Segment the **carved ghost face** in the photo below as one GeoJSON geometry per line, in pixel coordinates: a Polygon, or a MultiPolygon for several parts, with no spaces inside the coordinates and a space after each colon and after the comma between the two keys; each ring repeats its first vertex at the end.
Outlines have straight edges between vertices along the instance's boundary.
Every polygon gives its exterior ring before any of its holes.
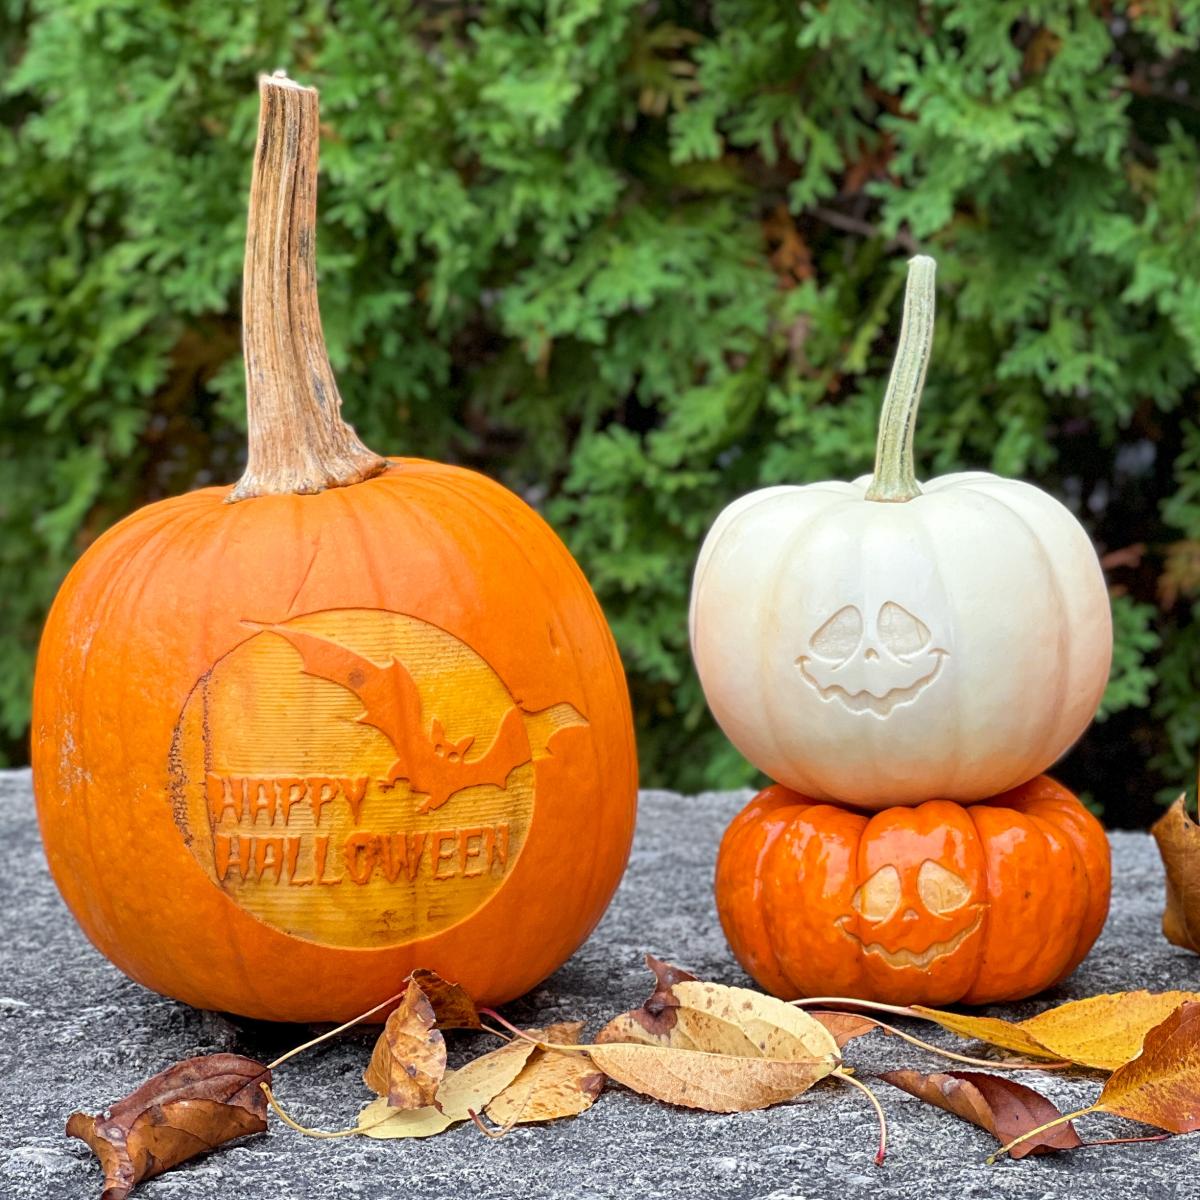
{"type": "Polygon", "coordinates": [[[856,605],[843,606],[811,635],[808,653],[796,659],[806,681],[816,689],[825,701],[837,702],[853,713],[870,713],[883,720],[898,706],[913,702],[937,677],[947,650],[936,647],[930,630],[922,621],[896,602],[886,601],[874,615],[866,616],[856,605]]]}
{"type": "Polygon", "coordinates": [[[971,902],[972,890],[960,875],[930,858],[917,863],[883,866],[872,874],[855,892],[850,903],[854,911],[836,919],[844,934],[859,944],[865,954],[877,956],[892,967],[927,969],[937,960],[954,952],[981,924],[984,904],[971,902]]]}

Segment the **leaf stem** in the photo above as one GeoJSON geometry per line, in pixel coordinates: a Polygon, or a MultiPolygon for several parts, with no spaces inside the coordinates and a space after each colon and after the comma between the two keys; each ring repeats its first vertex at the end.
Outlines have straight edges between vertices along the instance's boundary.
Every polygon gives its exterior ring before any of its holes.
{"type": "Polygon", "coordinates": [[[978,1058],[951,1051],[926,1041],[872,1017],[862,1017],[886,1032],[935,1055],[966,1064],[997,1069],[1024,1070],[1030,1069],[1043,1070],[1058,1070],[1070,1066],[1070,1062],[1062,1061],[1037,1062],[1030,1060],[994,1060],[978,1058]]]}
{"type": "Polygon", "coordinates": [[[846,997],[805,997],[789,1002],[794,1006],[804,1008],[811,1006],[836,1006],[840,1008],[859,1008],[871,1011],[886,1012],[895,1015],[915,1019],[925,1019],[910,1008],[872,1001],[846,997]]]}
{"type": "Polygon", "coordinates": [[[884,399],[879,428],[874,476],[865,496],[866,500],[886,502],[907,502],[922,494],[915,477],[913,443],[915,424],[933,341],[935,306],[935,260],[918,254],[910,260],[899,342],[884,399]]]}
{"type": "Polygon", "coordinates": [[[386,999],[372,1008],[337,1027],[313,1038],[281,1055],[268,1065],[268,1069],[273,1071],[280,1065],[304,1051],[329,1039],[349,1028],[365,1020],[381,1010],[403,998],[405,992],[403,991],[386,999]]]}
{"type": "Polygon", "coordinates": [[[1069,1122],[1079,1117],[1098,1111],[1100,1106],[1094,1104],[1087,1107],[1064,1115],[1024,1133],[1006,1144],[985,1159],[987,1165],[994,1165],[999,1158],[1008,1153],[1016,1146],[1050,1129],[1069,1122]]]}
{"type": "Polygon", "coordinates": [[[875,1111],[880,1131],[879,1143],[874,1161],[876,1166],[882,1166],[885,1159],[888,1141],[888,1129],[884,1110],[872,1090],[866,1085],[849,1073],[841,1069],[837,1069],[832,1074],[855,1087],[865,1095],[875,1111]]]}
{"type": "Polygon", "coordinates": [[[1161,1133],[1154,1135],[1133,1136],[1103,1139],[1082,1142],[1082,1146],[1087,1147],[1150,1142],[1158,1142],[1169,1140],[1176,1135],[1169,1133],[1161,1133]]]}
{"type": "Polygon", "coordinates": [[[310,1128],[302,1125],[293,1119],[282,1107],[276,1098],[268,1084],[262,1082],[259,1086],[264,1093],[268,1103],[282,1121],[291,1128],[306,1136],[319,1139],[337,1139],[356,1135],[361,1132],[359,1126],[335,1131],[328,1131],[310,1128]]]}

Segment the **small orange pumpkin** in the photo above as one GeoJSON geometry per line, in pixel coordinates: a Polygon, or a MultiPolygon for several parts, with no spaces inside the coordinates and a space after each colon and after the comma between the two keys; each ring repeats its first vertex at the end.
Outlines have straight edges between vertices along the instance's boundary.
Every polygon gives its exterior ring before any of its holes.
{"type": "Polygon", "coordinates": [[[265,81],[250,210],[244,307],[250,444],[247,472],[236,488],[209,488],[142,508],[93,543],[69,574],[50,612],[40,649],[34,696],[34,784],[49,867],[69,906],[95,945],[142,984],[195,1005],[264,1019],[344,1020],[391,996],[414,966],[430,967],[462,983],[479,1001],[504,1002],[557,969],[597,923],[623,874],[637,805],[635,741],[622,667],[603,615],[577,564],[545,522],[519,498],[475,472],[415,459],[384,460],[367,449],[344,422],[317,315],[314,252],[317,94],[278,77],[265,81]]]}
{"type": "Polygon", "coordinates": [[[741,964],[759,984],[779,997],[846,996],[899,1004],[981,1004],[1020,999],[1067,977],[1087,954],[1105,922],[1110,896],[1110,850],[1102,826],[1065,787],[1042,775],[1006,793],[968,807],[939,800],[867,814],[809,799],[777,784],[758,794],[733,821],[722,840],[716,871],[716,902],[727,938],[741,964]]]}

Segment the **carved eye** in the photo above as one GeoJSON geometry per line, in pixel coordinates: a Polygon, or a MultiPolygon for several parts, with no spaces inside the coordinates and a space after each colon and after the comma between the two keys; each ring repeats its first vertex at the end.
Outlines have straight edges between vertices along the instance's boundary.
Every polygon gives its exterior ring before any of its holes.
{"type": "Polygon", "coordinates": [[[921,900],[930,911],[936,914],[944,914],[962,907],[971,898],[971,892],[964,880],[935,861],[927,860],[919,868],[917,886],[921,900]]]}
{"type": "Polygon", "coordinates": [[[860,611],[854,606],[845,606],[828,619],[812,636],[810,644],[814,655],[831,662],[842,663],[849,659],[861,641],[863,634],[863,621],[860,611]]]}
{"type": "Polygon", "coordinates": [[[931,637],[930,630],[918,618],[896,603],[888,602],[881,607],[877,620],[877,627],[880,639],[887,649],[898,657],[910,656],[919,652],[929,644],[931,637]]]}
{"type": "Polygon", "coordinates": [[[896,909],[900,902],[902,889],[900,875],[894,866],[886,865],[873,874],[868,880],[857,889],[851,901],[853,907],[864,917],[871,921],[878,922],[886,920],[896,909]]]}

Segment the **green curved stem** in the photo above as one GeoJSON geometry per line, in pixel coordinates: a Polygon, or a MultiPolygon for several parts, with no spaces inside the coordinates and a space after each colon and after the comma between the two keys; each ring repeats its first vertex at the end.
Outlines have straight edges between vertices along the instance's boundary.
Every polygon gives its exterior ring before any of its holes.
{"type": "Polygon", "coordinates": [[[920,496],[921,490],[915,479],[913,441],[916,419],[932,345],[935,313],[935,262],[931,257],[918,255],[910,260],[899,342],[881,413],[874,476],[865,499],[884,502],[905,502],[920,496]]]}

